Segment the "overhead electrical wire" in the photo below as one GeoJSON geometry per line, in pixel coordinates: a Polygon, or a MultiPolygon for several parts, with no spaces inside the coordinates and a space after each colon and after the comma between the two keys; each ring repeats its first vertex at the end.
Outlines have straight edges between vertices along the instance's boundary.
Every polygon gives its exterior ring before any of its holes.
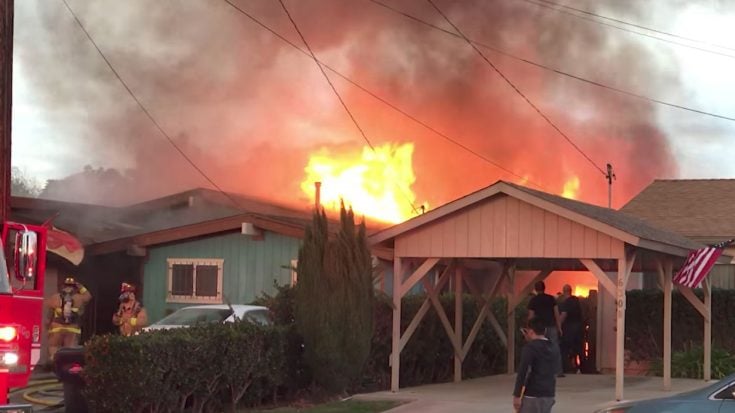
{"type": "MultiPolygon", "coordinates": [[[[678,104],[673,103],[650,97],[592,80],[573,74],[521,57],[515,55],[493,46],[476,40],[470,40],[476,45],[510,58],[539,68],[547,71],[614,92],[645,101],[673,108],[729,121],[735,121],[735,117],[718,114],[678,104]]],[[[463,37],[454,32],[450,31],[386,4],[379,0],[367,0],[386,9],[423,25],[461,39],[463,37]]]]}
{"type": "Polygon", "coordinates": [[[537,106],[494,64],[488,57],[483,54],[471,40],[465,36],[463,32],[452,22],[432,0],[426,0],[453,28],[497,74],[524,100],[562,137],[580,154],[595,168],[603,175],[607,177],[607,173],[593,160],[565,133],[537,106]]]}
{"type": "Polygon", "coordinates": [[[626,21],[619,19],[606,16],[586,10],[548,0],[535,0],[538,2],[569,10],[601,19],[645,30],[691,42],[703,44],[712,47],[735,51],[735,47],[731,47],[714,43],[707,41],[684,36],[678,34],[665,31],[626,21]]]}
{"type": "MultiPolygon", "coordinates": [[[[322,66],[352,85],[382,103],[421,126],[434,133],[451,143],[491,165],[513,176],[540,188],[544,190],[549,191],[545,186],[501,165],[501,164],[474,150],[461,142],[442,132],[400,108],[386,99],[366,88],[354,80],[318,59],[317,60],[322,66]]],[[[309,53],[279,33],[274,29],[265,24],[251,14],[241,8],[230,0],[223,0],[237,11],[247,17],[253,22],[262,28],[268,31],[285,43],[304,54],[311,57],[309,53]]]]}
{"type": "MultiPolygon", "coordinates": [[[[335,87],[311,48],[308,42],[288,10],[283,0],[278,0],[289,20],[307,49],[310,56],[318,67],[321,73],[329,85],[332,91],[336,96],[365,141],[374,153],[375,152],[375,148],[354,116],[338,91],[335,87]]],[[[397,183],[397,182],[393,182],[406,199],[415,213],[420,214],[418,209],[403,188],[397,183]]]]}
{"type": "Polygon", "coordinates": [[[238,210],[243,210],[239,203],[230,194],[225,191],[210,177],[198,166],[163,128],[120,75],[84,26],[81,21],[66,0],[62,0],[66,8],[82,31],[120,83],[161,135],[169,142],[189,165],[194,169],[207,181],[230,201],[238,210]]]}
{"type": "Polygon", "coordinates": [[[670,39],[668,39],[619,26],[614,24],[609,23],[593,18],[585,16],[554,6],[554,5],[542,3],[537,0],[521,0],[527,3],[531,4],[575,17],[579,19],[589,21],[601,25],[617,29],[618,30],[641,36],[676,45],[729,58],[735,58],[735,55],[693,45],[670,39]]]}

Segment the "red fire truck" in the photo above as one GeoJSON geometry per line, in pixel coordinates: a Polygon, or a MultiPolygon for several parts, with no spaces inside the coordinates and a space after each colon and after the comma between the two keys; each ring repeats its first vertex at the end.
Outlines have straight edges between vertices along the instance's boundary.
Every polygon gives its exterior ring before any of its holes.
{"type": "MultiPolygon", "coordinates": [[[[5,265],[0,265],[0,405],[8,405],[8,389],[27,386],[27,384],[33,367],[40,358],[41,345],[44,279],[46,258],[47,227],[7,222],[3,225],[0,253],[0,261],[5,265]]],[[[0,407],[0,411],[7,410],[0,407]]]]}

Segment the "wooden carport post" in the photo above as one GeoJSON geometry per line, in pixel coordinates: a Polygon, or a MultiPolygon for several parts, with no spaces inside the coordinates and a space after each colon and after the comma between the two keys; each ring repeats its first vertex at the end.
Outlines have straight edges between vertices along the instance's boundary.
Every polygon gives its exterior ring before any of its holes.
{"type": "MultiPolygon", "coordinates": [[[[391,370],[391,390],[396,393],[399,389],[400,354],[405,344],[417,327],[423,317],[429,309],[429,304],[427,299],[409,326],[404,337],[401,337],[401,307],[402,297],[416,284],[424,279],[426,275],[440,260],[439,258],[426,258],[422,264],[411,274],[405,282],[403,280],[403,270],[402,259],[394,256],[393,294],[392,350],[390,360],[391,370]]],[[[425,282],[424,284],[442,319],[443,313],[439,307],[438,299],[431,284],[425,282]]],[[[448,279],[446,270],[444,274],[441,276],[437,285],[437,289],[442,289],[444,284],[448,279]]],[[[454,339],[451,335],[449,339],[454,339]]]]}
{"type": "Polygon", "coordinates": [[[516,327],[515,320],[516,313],[514,303],[516,302],[514,293],[515,273],[515,264],[506,265],[504,269],[509,284],[508,288],[507,299],[508,310],[507,319],[507,368],[508,374],[513,374],[515,371],[515,331],[516,327]]]}
{"type": "Polygon", "coordinates": [[[402,259],[399,257],[394,257],[393,288],[393,308],[392,341],[391,366],[391,390],[396,393],[399,389],[400,353],[401,323],[401,303],[402,299],[401,290],[403,277],[402,276],[402,259]]]}
{"type": "Polygon", "coordinates": [[[705,308],[706,312],[704,318],[704,364],[703,368],[704,372],[704,380],[707,381],[711,380],[711,361],[712,339],[712,294],[710,281],[709,277],[706,277],[702,282],[705,308]]]}
{"type": "Polygon", "coordinates": [[[663,261],[659,259],[657,263],[658,265],[659,276],[664,295],[664,309],[663,332],[663,387],[665,391],[671,391],[671,340],[672,306],[672,282],[673,264],[671,258],[666,257],[663,261]]]}
{"type": "Polygon", "coordinates": [[[618,259],[616,294],[616,386],[615,391],[617,401],[623,400],[624,372],[625,322],[626,298],[626,286],[636,257],[633,253],[622,258],[618,259]]]}
{"type": "MultiPolygon", "coordinates": [[[[463,273],[463,269],[461,266],[457,266],[455,270],[455,341],[461,345],[463,341],[463,273]]],[[[455,350],[454,361],[454,382],[458,383],[462,381],[462,364],[464,356],[463,352],[455,350]]]]}

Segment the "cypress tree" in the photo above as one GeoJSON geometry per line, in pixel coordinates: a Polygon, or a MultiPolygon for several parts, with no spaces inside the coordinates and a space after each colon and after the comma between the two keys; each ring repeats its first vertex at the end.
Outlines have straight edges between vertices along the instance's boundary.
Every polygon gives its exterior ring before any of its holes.
{"type": "Polygon", "coordinates": [[[307,228],[304,241],[299,253],[297,268],[298,280],[295,293],[295,315],[297,329],[304,341],[304,357],[313,374],[315,384],[330,392],[343,393],[358,382],[369,355],[373,329],[373,306],[374,298],[372,261],[366,238],[365,224],[356,225],[353,211],[342,206],[340,212],[340,226],[335,236],[330,237],[328,221],[324,210],[314,212],[312,226],[307,228]]]}

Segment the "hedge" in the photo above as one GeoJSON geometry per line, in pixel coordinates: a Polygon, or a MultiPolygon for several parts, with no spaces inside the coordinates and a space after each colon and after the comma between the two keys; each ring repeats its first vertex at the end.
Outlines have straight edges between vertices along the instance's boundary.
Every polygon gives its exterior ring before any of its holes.
{"type": "Polygon", "coordinates": [[[86,385],[84,393],[91,410],[101,412],[129,411],[134,412],[180,412],[188,409],[194,412],[217,411],[235,411],[235,407],[242,402],[257,404],[273,395],[274,390],[284,382],[287,329],[259,327],[247,322],[203,325],[189,328],[147,333],[132,337],[114,336],[110,335],[94,337],[85,346],[85,367],[83,374],[86,385]]]}
{"type": "MultiPolygon", "coordinates": [[[[401,386],[408,386],[449,381],[453,378],[453,348],[436,313],[432,307],[401,353],[401,386]]],[[[374,331],[370,356],[361,386],[352,391],[384,390],[390,387],[390,374],[389,359],[391,351],[392,321],[392,303],[390,297],[378,293],[374,313],[374,331]]],[[[489,322],[486,320],[463,364],[463,374],[466,379],[505,372],[507,351],[489,322]]],[[[280,287],[277,296],[263,296],[256,303],[271,308],[277,323],[287,326],[293,324],[293,293],[289,287],[280,287]]],[[[426,298],[423,294],[406,296],[402,302],[402,332],[406,329],[426,298]]],[[[472,296],[464,296],[463,301],[464,322],[463,327],[464,339],[468,337],[481,307],[472,296]]],[[[296,369],[287,376],[294,378],[288,386],[293,391],[308,381],[309,374],[302,362],[292,359],[296,369]]],[[[503,330],[507,330],[506,302],[504,298],[498,298],[492,301],[491,309],[503,330]]],[[[442,294],[439,299],[449,319],[454,320],[454,295],[442,294]]],[[[526,317],[525,304],[521,304],[516,311],[516,325],[522,326],[526,317]]],[[[516,330],[516,357],[520,355],[520,347],[524,342],[516,330]]],[[[292,348],[298,348],[297,344],[292,344],[292,348]]]]}
{"type": "MultiPolygon", "coordinates": [[[[662,356],[663,348],[663,293],[659,290],[635,290],[627,292],[626,327],[626,349],[631,351],[631,359],[653,361],[662,356]]],[[[701,346],[703,339],[704,323],[703,318],[691,304],[679,293],[674,291],[672,295],[672,352],[686,352],[697,346],[701,346]]],[[[735,329],[735,290],[714,289],[712,293],[712,333],[713,347],[735,354],[735,337],[732,333],[735,329]]],[[[694,292],[701,300],[703,296],[700,289],[694,292]]]]}
{"type": "MultiPolygon", "coordinates": [[[[303,343],[294,328],[293,290],[283,286],[275,297],[261,297],[257,303],[267,305],[274,315],[277,327],[260,327],[245,322],[207,325],[141,334],[135,337],[107,336],[94,337],[86,346],[85,395],[93,411],[120,411],[122,406],[133,412],[213,411],[234,410],[238,404],[252,406],[280,397],[293,398],[305,393],[319,391],[312,386],[311,375],[302,358],[303,343]]],[[[431,309],[401,353],[401,387],[449,381],[453,379],[453,348],[435,311],[431,309]]],[[[374,309],[374,330],[370,355],[362,381],[351,392],[362,392],[388,389],[390,384],[389,356],[391,351],[392,305],[389,297],[379,294],[374,309]]],[[[463,364],[464,379],[505,372],[507,352],[489,321],[485,322],[463,364]]],[[[426,298],[423,294],[404,297],[402,308],[402,332],[406,329],[426,298]]],[[[463,296],[464,327],[464,339],[468,337],[481,306],[472,296],[463,296]]],[[[491,304],[491,310],[503,330],[507,331],[506,300],[498,297],[491,304]]],[[[439,298],[450,321],[454,319],[454,296],[446,293],[439,298]]],[[[526,317],[525,302],[516,311],[516,325],[522,326],[526,317]]],[[[523,341],[516,330],[517,357],[523,341]]]]}

